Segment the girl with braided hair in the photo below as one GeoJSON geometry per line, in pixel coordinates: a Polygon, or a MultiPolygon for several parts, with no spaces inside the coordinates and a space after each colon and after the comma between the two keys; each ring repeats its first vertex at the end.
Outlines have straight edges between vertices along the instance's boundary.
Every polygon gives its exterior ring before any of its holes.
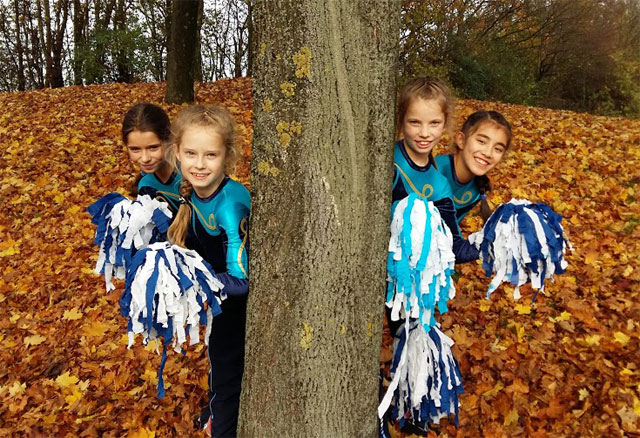
{"type": "Polygon", "coordinates": [[[221,304],[222,313],[214,318],[208,345],[208,355],[210,363],[209,382],[209,402],[200,416],[200,426],[208,429],[214,437],[235,437],[238,417],[239,400],[244,363],[244,352],[246,308],[249,287],[248,278],[248,219],[250,208],[250,194],[242,184],[228,177],[237,162],[237,153],[234,142],[234,123],[228,111],[222,107],[194,105],[186,108],[179,113],[173,124],[173,142],[169,152],[169,160],[180,168],[183,179],[180,189],[180,208],[168,232],[168,239],[173,243],[196,251],[209,263],[224,286],[221,294],[226,295],[221,304]]]}

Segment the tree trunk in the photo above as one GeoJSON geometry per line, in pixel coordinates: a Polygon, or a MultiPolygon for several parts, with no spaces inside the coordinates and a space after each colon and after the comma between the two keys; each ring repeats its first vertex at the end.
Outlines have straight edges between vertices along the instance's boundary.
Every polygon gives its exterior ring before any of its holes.
{"type": "Polygon", "coordinates": [[[62,66],[64,35],[66,30],[69,8],[69,0],[58,0],[56,5],[55,16],[55,29],[51,36],[52,37],[51,52],[51,60],[52,64],[51,69],[51,88],[64,87],[63,64],[62,66]]]}
{"type": "Polygon", "coordinates": [[[21,30],[20,29],[21,15],[19,9],[19,4],[18,0],[14,0],[15,25],[16,25],[15,33],[16,43],[16,54],[18,66],[17,76],[18,84],[18,91],[24,91],[25,89],[24,60],[24,52],[22,42],[21,30]]]}
{"type": "Polygon", "coordinates": [[[201,45],[201,32],[204,16],[204,1],[200,1],[199,3],[197,19],[196,41],[195,48],[194,73],[194,81],[203,82],[202,56],[201,45]]]}
{"type": "Polygon", "coordinates": [[[197,19],[200,0],[182,0],[173,2],[171,18],[171,30],[169,38],[169,45],[167,57],[167,83],[165,97],[166,103],[177,103],[194,102],[194,67],[196,54],[197,28],[197,19]]]}
{"type": "Polygon", "coordinates": [[[86,44],[86,34],[85,29],[88,19],[87,15],[88,11],[88,4],[84,4],[79,0],[73,0],[73,36],[74,40],[73,61],[73,73],[74,77],[73,81],[74,85],[83,85],[83,67],[82,52],[86,44]]]}
{"type": "Polygon", "coordinates": [[[241,401],[239,437],[375,437],[377,432],[378,380],[390,204],[394,102],[400,3],[394,0],[281,0],[255,2],[253,9],[254,130],[252,159],[251,286],[248,312],[246,362],[241,401]]]}
{"type": "MultiPolygon", "coordinates": [[[[123,46],[122,46],[115,51],[117,75],[117,82],[132,83],[133,77],[130,66],[133,61],[128,58],[133,57],[133,53],[129,53],[123,46]]],[[[114,22],[113,20],[114,29],[118,31],[122,34],[127,30],[127,21],[125,0],[118,0],[114,15],[114,22]]]]}
{"type": "Polygon", "coordinates": [[[51,67],[52,63],[51,56],[51,36],[50,17],[49,0],[37,0],[37,17],[39,34],[43,49],[45,61],[45,87],[51,87],[51,67]],[[44,9],[45,16],[43,21],[42,9],[44,9]]]}
{"type": "Polygon", "coordinates": [[[253,72],[252,65],[254,56],[252,52],[254,47],[252,42],[253,38],[253,0],[247,0],[247,7],[248,8],[247,15],[247,21],[248,35],[247,48],[248,52],[247,69],[246,76],[252,77],[253,72]]]}

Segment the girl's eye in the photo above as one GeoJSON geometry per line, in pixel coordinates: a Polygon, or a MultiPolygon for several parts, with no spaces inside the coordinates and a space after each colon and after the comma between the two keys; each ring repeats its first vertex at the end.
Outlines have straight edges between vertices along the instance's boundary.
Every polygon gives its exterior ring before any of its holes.
{"type": "Polygon", "coordinates": [[[432,120],[431,125],[435,127],[439,126],[442,122],[440,121],[433,121],[432,120]]]}
{"type": "Polygon", "coordinates": [[[212,159],[216,157],[217,155],[218,154],[211,153],[207,155],[207,157],[212,159]]]}
{"type": "Polygon", "coordinates": [[[495,148],[495,150],[498,154],[502,154],[506,151],[502,148],[500,147],[496,147],[498,148],[495,148]]]}
{"type": "Polygon", "coordinates": [[[153,145],[149,147],[150,150],[155,151],[159,149],[161,147],[158,145],[153,145]]]}

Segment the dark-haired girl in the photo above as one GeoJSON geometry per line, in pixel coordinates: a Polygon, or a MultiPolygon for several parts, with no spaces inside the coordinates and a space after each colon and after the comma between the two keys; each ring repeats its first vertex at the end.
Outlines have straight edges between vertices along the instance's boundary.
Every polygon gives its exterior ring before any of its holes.
{"type": "Polygon", "coordinates": [[[485,222],[491,214],[491,210],[486,200],[486,194],[490,189],[490,182],[486,174],[501,161],[510,146],[512,138],[511,126],[501,114],[495,111],[480,110],[470,115],[455,136],[456,151],[452,154],[436,156],[435,160],[439,172],[447,178],[453,193],[453,198],[458,224],[474,206],[480,203],[480,214],[485,222]]]}
{"type": "Polygon", "coordinates": [[[168,203],[171,210],[175,215],[179,206],[179,187],[182,181],[179,174],[171,163],[166,160],[165,156],[171,137],[171,125],[167,113],[159,106],[149,103],[138,103],[129,109],[125,115],[122,124],[122,140],[127,148],[129,158],[140,172],[132,186],[131,195],[147,194],[155,198],[160,198],[168,203]]]}

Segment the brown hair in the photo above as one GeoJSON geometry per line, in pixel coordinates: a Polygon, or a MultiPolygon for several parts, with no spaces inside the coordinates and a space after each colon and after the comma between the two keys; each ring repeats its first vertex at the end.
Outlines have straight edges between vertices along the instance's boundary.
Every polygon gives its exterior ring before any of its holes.
{"type": "MultiPolygon", "coordinates": [[[[483,123],[492,123],[504,130],[507,136],[507,142],[506,147],[508,150],[512,142],[512,131],[511,126],[504,116],[500,113],[496,111],[479,110],[471,114],[464,122],[460,130],[464,135],[467,138],[475,133],[483,123]]],[[[485,223],[492,214],[492,210],[486,199],[486,194],[491,190],[490,179],[485,175],[475,177],[476,186],[481,195],[480,210],[480,214],[485,223]]],[[[460,150],[456,148],[456,154],[460,150]]]]}
{"type": "Polygon", "coordinates": [[[409,105],[417,98],[421,98],[427,100],[436,100],[439,104],[445,116],[445,127],[448,131],[452,124],[455,107],[455,100],[448,87],[445,82],[435,77],[418,77],[411,80],[405,84],[398,95],[396,119],[396,139],[399,139],[402,131],[402,127],[409,105]]]}
{"type": "MultiPolygon", "coordinates": [[[[182,138],[187,129],[194,127],[198,127],[212,129],[221,136],[225,149],[225,173],[232,173],[238,160],[238,153],[235,145],[234,122],[228,110],[219,106],[192,105],[182,110],[175,119],[172,128],[172,139],[167,156],[168,161],[177,168],[178,162],[178,152],[182,138]]],[[[187,229],[191,218],[191,208],[188,203],[194,187],[185,179],[180,186],[179,191],[183,199],[175,218],[168,231],[168,239],[173,243],[184,247],[187,229]]]]}
{"type": "MultiPolygon", "coordinates": [[[[149,132],[154,133],[164,144],[168,144],[171,137],[171,125],[170,120],[166,112],[160,107],[151,103],[138,103],[132,107],[125,113],[122,124],[121,134],[123,143],[127,146],[128,140],[128,136],[132,131],[149,132]]],[[[132,184],[130,192],[131,196],[137,196],[138,192],[138,184],[142,176],[139,172],[132,184]]]]}

